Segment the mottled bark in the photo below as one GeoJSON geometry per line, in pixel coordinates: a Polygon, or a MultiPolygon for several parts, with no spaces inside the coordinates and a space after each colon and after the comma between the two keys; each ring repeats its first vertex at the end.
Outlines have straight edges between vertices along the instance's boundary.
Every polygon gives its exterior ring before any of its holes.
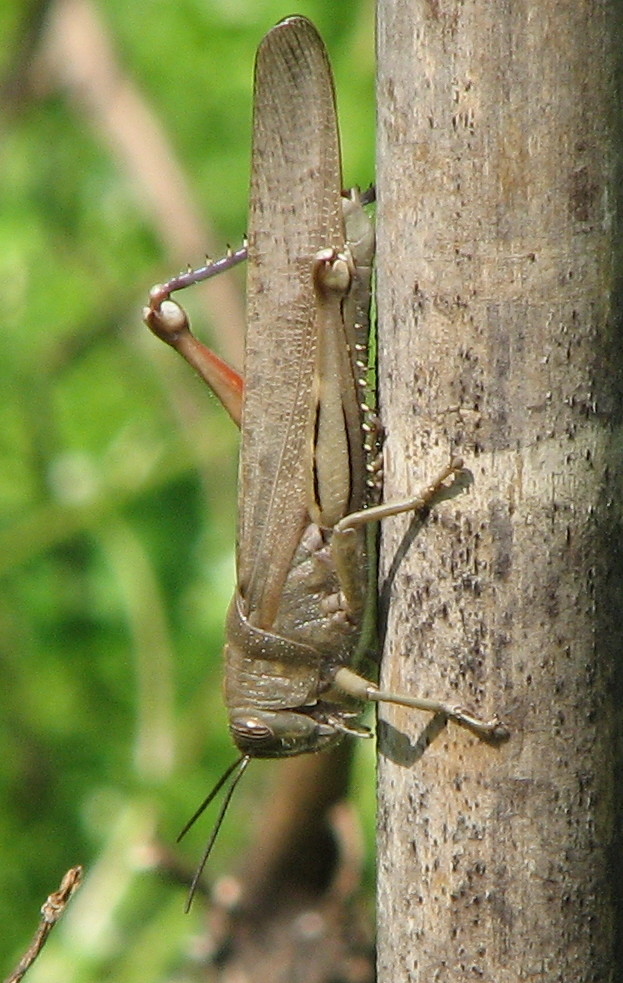
{"type": "Polygon", "coordinates": [[[423,485],[453,453],[465,458],[466,481],[419,525],[405,518],[386,521],[383,531],[383,599],[390,605],[383,666],[384,687],[465,703],[486,716],[497,710],[512,730],[510,742],[493,748],[456,726],[401,708],[383,708],[380,729],[379,962],[381,983],[484,980],[604,981],[623,978],[618,966],[621,754],[618,725],[623,622],[621,435],[622,389],[619,184],[621,129],[616,61],[622,53],[620,4],[541,0],[511,3],[380,0],[379,13],[378,289],[381,410],[386,430],[386,499],[401,497],[423,485]]]}

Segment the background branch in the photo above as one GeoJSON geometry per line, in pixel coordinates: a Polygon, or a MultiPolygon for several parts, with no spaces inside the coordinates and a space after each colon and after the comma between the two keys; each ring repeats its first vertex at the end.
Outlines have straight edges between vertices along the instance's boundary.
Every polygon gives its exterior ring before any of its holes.
{"type": "Polygon", "coordinates": [[[78,866],[67,871],[62,880],[59,889],[48,897],[41,909],[41,921],[30,945],[14,971],[6,978],[5,983],[19,983],[37,958],[44,946],[50,933],[63,914],[72,896],[80,885],[82,878],[82,868],[78,866]]]}

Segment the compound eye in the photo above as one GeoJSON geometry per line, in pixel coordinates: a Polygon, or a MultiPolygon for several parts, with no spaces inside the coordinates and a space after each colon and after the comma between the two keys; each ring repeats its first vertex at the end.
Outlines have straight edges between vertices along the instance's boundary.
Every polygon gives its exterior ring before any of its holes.
{"type": "Polygon", "coordinates": [[[250,717],[239,718],[232,726],[232,730],[237,734],[247,739],[259,741],[274,737],[274,733],[272,729],[255,717],[249,716],[250,717]]]}

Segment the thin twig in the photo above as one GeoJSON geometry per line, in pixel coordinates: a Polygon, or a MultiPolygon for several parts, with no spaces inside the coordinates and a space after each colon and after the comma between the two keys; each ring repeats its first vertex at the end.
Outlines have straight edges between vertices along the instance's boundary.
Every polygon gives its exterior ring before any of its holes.
{"type": "Polygon", "coordinates": [[[5,979],[4,983],[19,983],[27,971],[37,958],[43,948],[52,929],[64,912],[67,905],[74,892],[81,885],[83,869],[80,865],[68,870],[64,876],[58,890],[49,896],[41,909],[41,920],[30,945],[14,971],[5,979]]]}

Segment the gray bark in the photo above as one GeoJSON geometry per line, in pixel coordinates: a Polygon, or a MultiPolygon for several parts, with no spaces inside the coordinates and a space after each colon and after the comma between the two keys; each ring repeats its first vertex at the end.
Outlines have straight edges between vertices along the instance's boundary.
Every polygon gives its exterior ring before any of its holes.
{"type": "Polygon", "coordinates": [[[379,730],[379,973],[381,983],[538,980],[574,983],[623,979],[616,939],[621,926],[620,735],[623,569],[621,457],[620,221],[617,217],[621,135],[616,85],[622,46],[619,3],[552,0],[492,3],[481,0],[381,0],[379,7],[378,297],[381,412],[386,429],[386,500],[401,498],[426,483],[453,453],[464,457],[467,478],[419,524],[404,516],[384,523],[381,577],[387,619],[382,681],[385,688],[466,704],[485,716],[498,712],[512,731],[508,743],[494,748],[458,727],[403,708],[382,708],[379,730]]]}

